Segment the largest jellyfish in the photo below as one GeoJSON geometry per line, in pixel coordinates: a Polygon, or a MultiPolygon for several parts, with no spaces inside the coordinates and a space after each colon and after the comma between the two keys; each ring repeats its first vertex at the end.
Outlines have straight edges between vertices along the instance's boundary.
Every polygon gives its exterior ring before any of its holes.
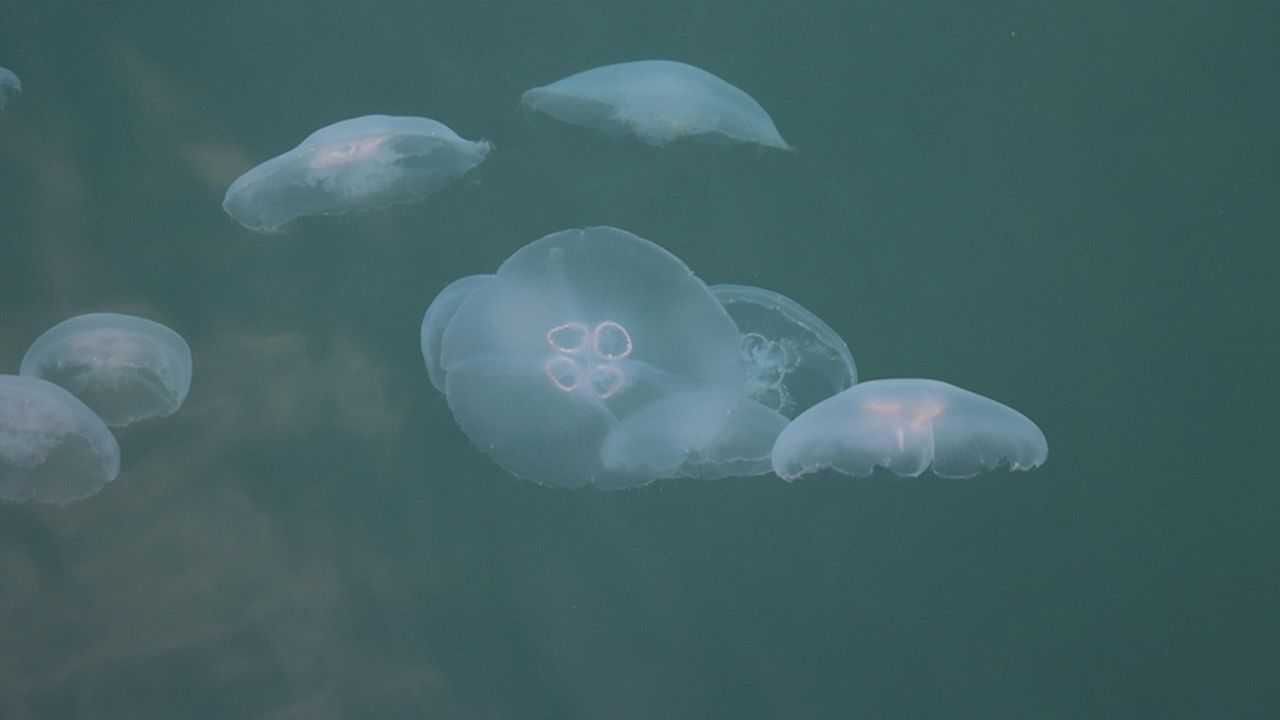
{"type": "Polygon", "coordinates": [[[118,444],[104,423],[85,405],[61,387],[41,379],[0,374],[0,498],[21,501],[31,499],[41,502],[64,503],[92,495],[118,475],[120,455],[118,444]]]}
{"type": "Polygon", "coordinates": [[[752,454],[758,454],[760,442],[770,446],[780,427],[764,432],[740,432],[729,423],[746,394],[738,359],[739,331],[718,302],[682,261],[651,242],[616,228],[598,227],[553,233],[515,252],[488,281],[474,286],[450,319],[439,348],[448,404],[469,439],[511,473],[548,485],[622,487],[645,484],[657,478],[687,475],[712,478],[724,473],[705,465],[727,468],[739,451],[733,445],[743,437],[753,438],[752,454]]]}
{"type": "Polygon", "coordinates": [[[294,149],[266,161],[245,173],[229,186],[222,207],[240,224],[259,232],[274,232],[298,218],[368,210],[418,200],[438,191],[480,163],[491,150],[490,142],[464,140],[447,126],[430,118],[371,115],[342,121],[313,132],[294,149]]]}
{"type": "Polygon", "coordinates": [[[664,145],[683,136],[755,144],[782,149],[790,149],[764,108],[747,93],[705,70],[680,62],[664,60],[645,60],[609,65],[579,72],[545,86],[532,88],[522,95],[522,106],[551,116],[562,121],[615,134],[629,133],[652,145],[664,145]]]}

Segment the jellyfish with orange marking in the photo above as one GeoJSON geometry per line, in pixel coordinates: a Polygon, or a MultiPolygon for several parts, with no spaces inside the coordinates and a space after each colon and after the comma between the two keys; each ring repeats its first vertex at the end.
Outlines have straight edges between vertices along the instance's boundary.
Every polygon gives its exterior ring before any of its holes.
{"type": "Polygon", "coordinates": [[[341,121],[315,131],[293,149],[259,164],[235,180],[227,190],[222,207],[232,218],[249,229],[266,233],[275,232],[299,218],[370,210],[419,200],[439,191],[483,161],[492,147],[487,141],[466,141],[443,123],[428,118],[370,115],[341,121]]]}
{"type": "Polygon", "coordinates": [[[965,478],[1006,465],[1010,470],[1031,470],[1046,461],[1049,446],[1039,426],[1017,411],[988,398],[941,381],[924,379],[889,379],[860,383],[818,404],[801,414],[780,433],[772,452],[773,472],[787,480],[828,468],[849,475],[866,476],[879,467],[897,476],[915,477],[928,470],[943,478],[965,478]]]}
{"type": "Polygon", "coordinates": [[[109,426],[118,427],[149,418],[170,415],[181,407],[190,388],[192,376],[192,355],[186,340],[171,328],[149,319],[118,313],[89,313],[64,320],[41,334],[28,349],[21,362],[20,375],[44,379],[63,387],[92,409],[109,426]]]}

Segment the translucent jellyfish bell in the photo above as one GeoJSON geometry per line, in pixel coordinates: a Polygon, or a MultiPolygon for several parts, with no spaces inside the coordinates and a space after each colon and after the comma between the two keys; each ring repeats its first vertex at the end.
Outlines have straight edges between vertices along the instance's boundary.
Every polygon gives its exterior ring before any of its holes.
{"type": "Polygon", "coordinates": [[[0,498],[21,501],[33,499],[39,502],[64,503],[92,495],[117,476],[120,461],[118,444],[102,420],[90,409],[64,389],[41,379],[0,374],[0,498]]]}
{"type": "Polygon", "coordinates": [[[699,392],[677,393],[650,404],[613,427],[605,439],[601,454],[605,467],[618,472],[657,477],[686,477],[707,480],[768,474],[771,470],[771,453],[776,439],[789,422],[784,416],[750,399],[742,398],[726,413],[721,404],[699,392]]]}
{"type": "Polygon", "coordinates": [[[494,275],[472,275],[457,279],[444,288],[430,304],[423,317],[420,334],[420,344],[429,378],[433,386],[440,392],[445,392],[445,374],[441,362],[441,343],[448,324],[452,319],[457,310],[474,289],[493,279],[494,275]]]}
{"type": "Polygon", "coordinates": [[[726,141],[751,143],[783,149],[791,149],[780,135],[768,113],[750,95],[705,70],[679,62],[663,60],[647,60],[603,66],[571,75],[548,85],[527,90],[522,97],[522,106],[551,116],[562,121],[615,134],[630,133],[653,145],[663,145],[682,137],[701,137],[726,141]]]}
{"type": "Polygon", "coordinates": [[[1005,405],[941,381],[922,379],[892,379],[864,382],[818,404],[801,414],[781,433],[774,447],[772,461],[775,473],[788,480],[826,468],[850,475],[868,475],[880,466],[899,476],[917,476],[927,469],[942,477],[963,479],[1005,464],[1012,470],[1033,469],[1047,460],[1048,444],[1042,432],[1030,419],[1005,405]]]}
{"type": "Polygon", "coordinates": [[[92,313],[71,318],[56,325],[39,336],[22,358],[20,375],[42,378],[65,388],[87,405],[110,426],[123,426],[142,419],[171,414],[181,406],[190,387],[192,371],[191,352],[185,340],[171,329],[159,323],[135,316],[111,313],[92,313]]]}
{"type": "Polygon", "coordinates": [[[480,163],[492,148],[487,141],[467,141],[443,124],[429,118],[370,115],[342,121],[315,131],[292,150],[268,160],[246,172],[229,187],[222,205],[229,215],[244,226],[260,232],[273,232],[301,217],[339,214],[372,209],[419,200],[440,190],[480,163]]]}
{"type": "Polygon", "coordinates": [[[748,390],[752,399],[792,419],[818,402],[848,388],[856,382],[856,366],[847,345],[834,330],[812,313],[793,300],[776,292],[754,287],[724,284],[710,286],[711,292],[723,305],[741,332],[740,356],[747,373],[748,390]]]}
{"type": "Polygon", "coordinates": [[[0,108],[6,107],[7,103],[21,94],[22,88],[21,82],[17,75],[12,71],[0,66],[0,108]]]}
{"type": "Polygon", "coordinates": [[[441,356],[449,405],[469,439],[511,473],[548,485],[617,487],[639,485],[655,480],[662,470],[677,467],[686,454],[700,450],[696,437],[716,437],[732,408],[743,396],[741,371],[736,359],[738,331],[722,308],[682,261],[653,243],[615,228],[600,227],[554,233],[526,246],[505,261],[491,281],[475,288],[457,310],[444,333],[441,356]],[[699,395],[699,417],[680,421],[677,433],[655,428],[648,450],[660,458],[651,466],[607,467],[602,457],[602,443],[612,429],[622,423],[644,423],[642,413],[659,401],[695,390],[699,395]]]}

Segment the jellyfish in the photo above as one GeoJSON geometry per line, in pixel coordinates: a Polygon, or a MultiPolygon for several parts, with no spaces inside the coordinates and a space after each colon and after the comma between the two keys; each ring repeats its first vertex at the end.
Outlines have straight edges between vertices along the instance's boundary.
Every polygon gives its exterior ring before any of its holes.
{"type": "Polygon", "coordinates": [[[773,449],[772,462],[775,473],[787,481],[828,467],[849,475],[869,475],[879,466],[898,476],[918,476],[927,469],[945,478],[965,478],[1006,464],[1010,470],[1030,470],[1045,462],[1049,446],[1041,430],[1024,415],[998,402],[941,381],[924,379],[889,379],[861,383],[803,412],[781,433],[773,449]]]}
{"type": "Polygon", "coordinates": [[[726,414],[721,403],[697,391],[675,394],[652,403],[613,427],[605,438],[602,448],[602,459],[606,469],[635,475],[669,478],[684,477],[708,480],[769,474],[771,470],[771,453],[776,439],[789,422],[786,417],[748,398],[741,398],[726,414]]]}
{"type": "Polygon", "coordinates": [[[61,504],[93,495],[118,475],[120,455],[117,442],[105,424],[91,409],[61,387],[37,378],[0,374],[0,498],[18,501],[30,499],[40,502],[61,504]]]}
{"type": "Polygon", "coordinates": [[[0,67],[0,108],[5,107],[9,101],[17,97],[22,92],[22,85],[20,80],[14,72],[4,67],[0,67]]]}
{"type": "Polygon", "coordinates": [[[493,275],[471,275],[457,279],[444,288],[429,305],[422,320],[420,335],[421,350],[431,384],[440,392],[445,392],[445,374],[440,360],[441,344],[447,325],[463,302],[475,288],[481,286],[494,277],[493,275]]]}
{"type": "Polygon", "coordinates": [[[780,135],[768,113],[750,95],[705,70],[675,61],[649,60],[609,65],[577,73],[547,85],[527,90],[522,96],[521,105],[568,123],[595,129],[611,134],[634,134],[648,144],[660,146],[682,137],[757,144],[780,149],[791,149],[780,135]]]}
{"type": "Polygon", "coordinates": [[[443,124],[429,118],[370,115],[342,121],[315,131],[292,150],[268,160],[246,172],[229,186],[222,206],[229,215],[247,228],[261,232],[274,232],[298,218],[369,210],[419,200],[437,192],[479,164],[492,148],[488,141],[467,141],[443,124]]]}
{"type": "Polygon", "coordinates": [[[682,261],[653,243],[616,228],[597,227],[557,232],[525,246],[505,261],[491,280],[472,289],[447,325],[440,347],[448,404],[469,440],[512,474],[547,485],[571,487],[592,484],[604,488],[643,485],[676,468],[719,434],[731,410],[745,395],[737,356],[738,330],[718,302],[682,261]],[[660,458],[648,466],[606,464],[601,447],[612,429],[627,422],[633,436],[651,439],[644,451],[660,458]],[[653,410],[654,403],[696,391],[699,412],[691,416],[653,410]],[[646,422],[646,410],[665,426],[657,429],[646,422]]]}
{"type": "Polygon", "coordinates": [[[722,284],[710,286],[711,292],[723,305],[742,333],[739,352],[746,374],[749,393],[752,399],[792,419],[816,403],[848,388],[856,382],[856,366],[846,343],[827,324],[793,300],[776,292],[754,287],[722,284]]]}
{"type": "Polygon", "coordinates": [[[192,356],[186,341],[175,331],[157,322],[135,316],[111,313],[92,313],[71,318],[57,324],[38,337],[23,356],[19,375],[46,379],[68,390],[101,417],[107,425],[117,427],[147,418],[172,414],[182,405],[191,384],[192,356]]]}

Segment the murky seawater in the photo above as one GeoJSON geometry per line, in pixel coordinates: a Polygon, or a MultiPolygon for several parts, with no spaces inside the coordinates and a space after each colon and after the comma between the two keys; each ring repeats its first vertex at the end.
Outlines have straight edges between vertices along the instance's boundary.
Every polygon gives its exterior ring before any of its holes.
{"type": "Polygon", "coordinates": [[[95,4],[0,3],[0,61],[24,86],[0,113],[0,372],[14,373],[30,341],[60,320],[85,312],[136,313],[179,330],[193,350],[194,383],[180,412],[120,429],[121,475],[96,496],[65,507],[0,504],[0,718],[457,718],[1264,717],[1275,704],[1277,491],[1268,440],[1276,419],[1276,245],[1278,11],[1272,5],[419,4],[171,3],[95,4]],[[936,377],[1009,403],[1040,423],[1053,449],[1044,468],[965,480],[811,477],[664,482],[632,491],[552,490],[514,479],[468,442],[424,370],[417,331],[428,302],[454,278],[492,271],[516,249],[557,229],[611,224],[662,244],[709,282],[766,286],[798,300],[847,340],[861,378],[936,377]],[[375,113],[432,117],[495,148],[473,174],[424,201],[356,215],[305,220],[285,234],[255,235],[222,212],[223,193],[239,174],[333,121],[375,113]],[[672,58],[708,69],[757,98],[795,153],[684,142],[658,149],[517,111],[521,92],[596,65],[647,58],[672,58]]]}

